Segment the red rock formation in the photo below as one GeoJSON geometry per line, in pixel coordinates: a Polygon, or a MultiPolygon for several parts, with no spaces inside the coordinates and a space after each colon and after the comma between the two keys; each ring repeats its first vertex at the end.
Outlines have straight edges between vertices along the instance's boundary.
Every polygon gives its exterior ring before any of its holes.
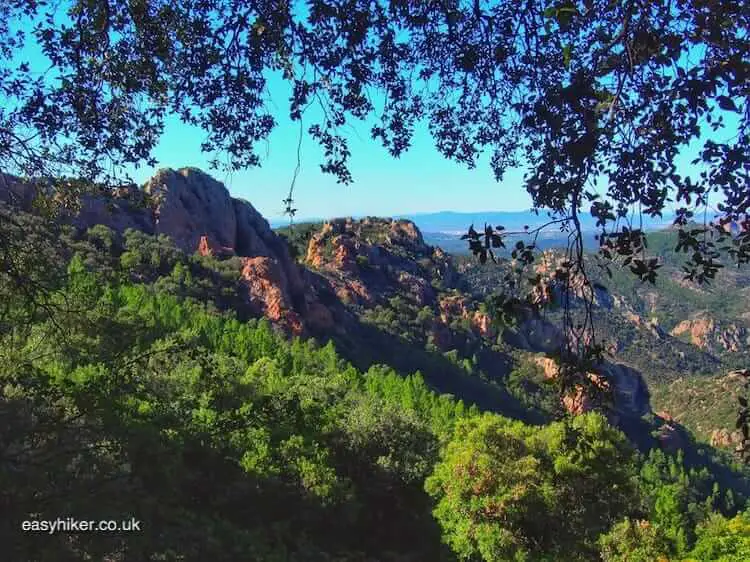
{"type": "Polygon", "coordinates": [[[389,233],[387,239],[387,243],[419,249],[425,249],[425,244],[421,233],[413,222],[406,220],[400,220],[391,222],[389,233]]]}
{"type": "Polygon", "coordinates": [[[226,257],[234,255],[234,250],[232,248],[219,245],[210,240],[208,236],[202,235],[200,239],[197,251],[201,256],[207,256],[226,257]]]}
{"type": "Polygon", "coordinates": [[[349,279],[342,281],[338,281],[335,287],[335,292],[339,299],[346,304],[366,305],[367,306],[375,304],[376,298],[361,281],[354,279],[349,279]]]}
{"type": "Polygon", "coordinates": [[[580,415],[592,411],[596,409],[596,405],[592,398],[588,394],[582,386],[577,385],[574,391],[567,393],[562,399],[562,403],[568,412],[574,415],[580,415]]]}
{"type": "Polygon", "coordinates": [[[155,233],[167,235],[174,240],[177,246],[189,252],[197,251],[201,235],[209,236],[218,245],[228,247],[236,247],[237,233],[237,220],[231,196],[225,186],[199,170],[192,168],[184,168],[179,170],[161,170],[145,184],[144,191],[152,197],[155,233]]]}
{"type": "Polygon", "coordinates": [[[742,433],[739,431],[730,432],[727,428],[722,428],[711,431],[710,442],[711,446],[725,448],[732,448],[742,443],[742,433]]]}
{"type": "Polygon", "coordinates": [[[474,332],[480,336],[490,339],[494,339],[497,335],[496,331],[488,314],[477,310],[473,310],[474,306],[473,302],[467,297],[462,295],[452,295],[440,298],[438,305],[441,321],[445,324],[449,324],[456,318],[469,320],[474,332]]]}
{"type": "Polygon", "coordinates": [[[472,325],[481,336],[490,339],[494,339],[496,336],[496,332],[489,316],[485,313],[475,311],[472,317],[472,325]]]}
{"type": "Polygon", "coordinates": [[[242,258],[242,271],[241,276],[247,286],[251,299],[260,309],[265,316],[272,320],[281,320],[285,310],[291,309],[291,300],[288,290],[288,284],[282,269],[276,260],[266,257],[242,258]]]}
{"type": "Polygon", "coordinates": [[[441,320],[448,325],[454,318],[467,318],[469,315],[469,311],[470,303],[468,297],[461,295],[450,295],[439,299],[438,306],[441,320]]]}
{"type": "Polygon", "coordinates": [[[432,303],[435,297],[435,293],[433,288],[425,279],[404,271],[398,273],[397,282],[408,297],[420,307],[432,303]]]}
{"type": "Polygon", "coordinates": [[[344,303],[367,306],[386,302],[391,296],[399,296],[420,307],[431,304],[436,296],[432,284],[432,274],[439,271],[443,275],[450,274],[452,266],[445,255],[441,262],[438,254],[434,253],[432,247],[425,245],[418,228],[409,221],[396,221],[389,219],[366,218],[359,221],[348,219],[335,219],[324,224],[320,231],[310,238],[306,255],[306,263],[327,277],[335,292],[344,303]]]}
{"type": "MultiPolygon", "coordinates": [[[[238,255],[245,258],[242,263],[242,281],[247,288],[249,300],[259,314],[265,314],[272,320],[283,324],[296,333],[301,333],[309,306],[316,302],[302,276],[300,269],[289,255],[287,244],[272,231],[268,223],[248,202],[232,198],[224,185],[194,167],[176,170],[164,169],[156,173],[142,188],[124,187],[97,194],[85,194],[65,217],[78,228],[85,229],[97,224],[103,224],[119,232],[132,228],[151,234],[165,234],[183,251],[223,257],[238,255]]],[[[38,187],[0,173],[0,200],[28,210],[38,187]]],[[[317,307],[311,322],[321,325],[332,324],[326,313],[317,307]]]]}
{"type": "Polygon", "coordinates": [[[356,260],[358,254],[355,242],[351,237],[339,235],[333,238],[332,243],[335,253],[333,263],[333,267],[341,271],[356,272],[358,268],[356,260]]]}
{"type": "Polygon", "coordinates": [[[704,350],[712,352],[719,351],[737,352],[750,346],[750,330],[744,326],[734,324],[722,325],[706,312],[702,312],[694,315],[691,319],[680,322],[671,332],[674,337],[687,336],[692,344],[704,350]]]}
{"type": "MultiPolygon", "coordinates": [[[[603,409],[612,414],[633,418],[642,416],[651,411],[649,397],[646,385],[639,373],[623,365],[604,363],[597,368],[598,373],[588,372],[586,376],[594,387],[606,394],[612,394],[613,402],[611,407],[605,407],[597,403],[589,393],[589,389],[580,384],[575,385],[574,389],[563,397],[563,404],[569,412],[574,414],[595,409],[603,409]]],[[[550,379],[556,378],[560,372],[558,362],[548,357],[537,357],[533,360],[542,368],[545,378],[550,379]]]]}

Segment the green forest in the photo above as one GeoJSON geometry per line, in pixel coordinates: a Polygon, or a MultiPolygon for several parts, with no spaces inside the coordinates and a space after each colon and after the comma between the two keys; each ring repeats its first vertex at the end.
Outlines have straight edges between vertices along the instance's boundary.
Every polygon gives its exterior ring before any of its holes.
{"type": "Polygon", "coordinates": [[[745,562],[750,561],[750,13],[743,0],[0,0],[0,562],[745,562]]]}
{"type": "Polygon", "coordinates": [[[395,560],[603,560],[608,561],[687,560],[742,561],[750,556],[749,485],[742,466],[703,454],[688,462],[683,452],[639,451],[599,413],[557,417],[555,421],[531,426],[432,392],[418,372],[405,376],[382,364],[361,372],[339,356],[334,345],[288,338],[264,319],[243,318],[236,297],[233,261],[182,253],[169,239],[128,230],[123,237],[101,224],[82,233],[29,214],[3,212],[3,239],[13,242],[5,258],[11,273],[2,275],[2,337],[0,371],[3,387],[2,538],[7,560],[395,560]],[[144,522],[140,533],[56,535],[18,533],[20,519],[53,519],[61,513],[87,519],[121,519],[133,515],[144,522]]]}

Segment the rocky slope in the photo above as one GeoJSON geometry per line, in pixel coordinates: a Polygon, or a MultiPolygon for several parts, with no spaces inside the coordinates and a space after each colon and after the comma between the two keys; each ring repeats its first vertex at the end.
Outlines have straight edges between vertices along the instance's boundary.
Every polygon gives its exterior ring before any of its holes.
{"type": "MultiPolygon", "coordinates": [[[[255,311],[293,333],[331,337],[352,348],[351,359],[356,361],[364,350],[381,362],[399,363],[405,371],[421,370],[435,387],[489,407],[500,407],[507,396],[499,389],[512,366],[515,351],[555,352],[562,337],[552,321],[529,315],[512,332],[498,327],[476,298],[458,289],[462,282],[451,257],[439,249],[426,244],[418,228],[410,221],[372,218],[331,220],[312,232],[300,264],[291,257],[287,241],[280,237],[249,202],[231,197],[226,187],[198,169],[185,168],[177,170],[161,170],[140,189],[124,188],[108,194],[83,195],[80,206],[68,217],[80,229],[102,223],[119,232],[130,228],[171,238],[185,252],[239,259],[242,287],[255,311]],[[388,327],[373,319],[391,317],[388,327]]],[[[614,405],[590,402],[581,389],[564,398],[565,408],[574,413],[596,408],[607,409],[614,420],[637,420],[650,412],[648,391],[637,370],[609,362],[592,375],[600,386],[613,391],[614,405]]],[[[29,208],[34,188],[8,177],[0,186],[0,199],[29,208]]],[[[543,261],[544,273],[553,271],[556,266],[550,254],[543,261]]],[[[598,296],[604,305],[606,295],[598,296]]]]}
{"type": "Polygon", "coordinates": [[[704,350],[715,354],[728,352],[734,353],[750,349],[750,328],[740,323],[731,322],[727,323],[722,322],[713,317],[708,311],[697,312],[691,319],[681,321],[670,331],[671,335],[684,338],[697,347],[704,350]]]}
{"type": "Polygon", "coordinates": [[[397,294],[402,295],[417,306],[425,306],[433,304],[436,298],[435,283],[447,287],[455,285],[456,273],[450,260],[440,249],[426,245],[418,228],[411,221],[373,218],[367,218],[362,220],[338,219],[325,223],[319,231],[310,238],[304,263],[312,269],[323,272],[330,278],[336,293],[343,302],[369,306],[380,303],[397,294]]]}
{"type": "MultiPolygon", "coordinates": [[[[241,261],[241,277],[249,299],[257,314],[263,315],[298,334],[304,333],[308,319],[311,327],[328,327],[333,321],[324,314],[320,315],[320,307],[304,273],[290,257],[286,243],[272,231],[268,223],[249,202],[231,197],[225,186],[200,170],[193,168],[183,168],[178,170],[162,169],[140,189],[133,187],[118,189],[106,194],[84,194],[77,207],[63,213],[76,226],[84,229],[101,223],[119,232],[134,228],[148,234],[169,236],[182,251],[223,257],[238,256],[241,261]]],[[[35,193],[35,186],[4,175],[5,182],[0,183],[0,200],[30,209],[35,193]]]]}

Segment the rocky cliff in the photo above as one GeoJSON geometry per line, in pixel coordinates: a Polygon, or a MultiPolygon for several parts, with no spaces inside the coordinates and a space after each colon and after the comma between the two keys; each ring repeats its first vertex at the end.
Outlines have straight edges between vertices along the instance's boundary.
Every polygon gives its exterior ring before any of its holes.
{"type": "Polygon", "coordinates": [[[396,295],[402,296],[417,306],[426,306],[434,304],[436,297],[436,284],[446,289],[454,284],[457,274],[449,257],[441,249],[426,245],[420,231],[411,221],[374,218],[367,218],[362,220],[338,219],[327,222],[310,239],[305,260],[307,266],[326,275],[333,285],[335,292],[344,303],[366,306],[372,306],[396,295]]]}
{"type": "Polygon", "coordinates": [[[714,353],[729,352],[735,353],[750,348],[750,329],[743,325],[736,323],[723,323],[714,318],[709,312],[705,311],[694,314],[692,318],[678,323],[671,332],[673,336],[685,338],[698,348],[714,353]]]}
{"type": "MultiPolygon", "coordinates": [[[[411,221],[373,218],[360,220],[338,219],[324,223],[311,235],[302,265],[293,261],[286,241],[271,230],[268,223],[249,202],[231,197],[225,186],[196,168],[162,169],[141,188],[122,188],[106,194],[85,194],[68,219],[81,229],[101,223],[121,232],[132,227],[150,234],[168,236],[183,251],[221,258],[239,258],[241,284],[254,311],[295,334],[310,332],[323,335],[356,331],[361,319],[369,312],[398,300],[417,316],[418,311],[424,315],[425,342],[440,352],[455,354],[458,348],[468,349],[467,355],[499,362],[493,351],[501,333],[476,300],[457,289],[460,279],[451,258],[440,249],[426,244],[419,229],[411,221]]],[[[592,376],[601,388],[613,391],[615,416],[635,418],[650,411],[648,393],[638,372],[621,365],[608,364],[592,376]]],[[[516,331],[504,334],[506,343],[521,349],[550,352],[560,348],[561,334],[552,323],[532,315],[521,321],[516,331]]],[[[35,188],[8,176],[0,187],[0,200],[30,208],[35,188]]],[[[564,398],[565,407],[574,414],[598,407],[579,389],[564,398]]],[[[558,265],[546,254],[538,273],[551,275],[558,265]]]]}
{"type": "MultiPolygon", "coordinates": [[[[179,248],[188,253],[199,252],[204,255],[241,257],[241,278],[250,302],[257,314],[263,315],[298,334],[304,332],[306,319],[315,300],[308,292],[309,283],[304,280],[304,273],[290,257],[286,243],[272,231],[268,223],[249,202],[231,197],[226,187],[207,174],[195,168],[183,168],[178,170],[162,169],[141,188],[127,187],[104,193],[84,193],[74,209],[64,209],[63,216],[78,228],[87,228],[101,223],[121,233],[128,229],[137,229],[149,234],[169,236],[179,248]]],[[[6,175],[0,183],[0,200],[29,210],[36,193],[37,186],[6,175]]],[[[320,323],[320,312],[311,315],[312,324],[320,323]]]]}

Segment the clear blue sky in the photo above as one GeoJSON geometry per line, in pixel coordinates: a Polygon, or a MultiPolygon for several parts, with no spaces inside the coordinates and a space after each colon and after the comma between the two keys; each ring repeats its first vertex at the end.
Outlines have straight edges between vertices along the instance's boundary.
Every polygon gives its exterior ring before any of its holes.
{"type": "MultiPolygon", "coordinates": [[[[531,208],[531,199],[522,187],[522,170],[509,171],[501,185],[496,182],[486,156],[473,171],[446,160],[436,150],[425,125],[417,130],[410,150],[399,159],[393,159],[380,144],[370,138],[370,123],[354,122],[342,131],[349,137],[350,167],[354,182],[348,186],[337,184],[335,177],[321,172],[322,154],[315,141],[305,134],[302,147],[302,163],[294,194],[298,218],[361,215],[391,215],[448,210],[456,211],[525,210],[531,208]]],[[[211,170],[209,165],[212,155],[203,154],[199,148],[206,135],[201,130],[184,125],[175,117],[167,120],[165,133],[154,153],[158,166],[127,170],[138,184],[142,184],[159,168],[199,167],[225,183],[234,196],[247,199],[268,219],[282,218],[284,207],[282,201],[287,195],[296,165],[296,154],[300,125],[288,118],[289,86],[277,75],[270,76],[268,88],[276,108],[277,124],[266,145],[259,145],[263,166],[228,175],[220,170],[211,170]]],[[[32,71],[41,74],[49,68],[49,62],[35,42],[27,40],[25,47],[15,57],[14,63],[28,62],[32,71]]],[[[314,105],[305,113],[305,129],[319,118],[314,105]]]]}
{"type": "MultiPolygon", "coordinates": [[[[522,187],[523,170],[508,170],[502,182],[496,183],[486,155],[473,171],[443,158],[436,150],[425,125],[417,129],[411,148],[399,159],[394,159],[375,141],[370,138],[370,123],[354,122],[346,132],[350,143],[350,168],[355,182],[348,186],[337,184],[335,177],[320,172],[321,152],[314,140],[305,135],[302,147],[302,163],[294,194],[299,219],[351,215],[396,215],[446,210],[468,212],[525,210],[531,208],[531,199],[522,187]]],[[[176,118],[168,120],[165,133],[154,153],[159,165],[129,171],[138,184],[145,182],[159,167],[177,168],[189,166],[201,168],[225,183],[234,196],[247,199],[266,217],[273,220],[282,217],[285,199],[295,169],[299,124],[288,119],[288,85],[275,75],[269,81],[269,92],[279,110],[275,112],[278,124],[265,146],[259,146],[263,166],[228,175],[218,170],[211,170],[208,163],[212,156],[201,153],[200,146],[205,136],[201,131],[184,125],[176,118]]],[[[50,65],[37,46],[29,42],[15,60],[30,62],[33,70],[42,71],[50,65]]],[[[694,142],[678,159],[680,173],[693,168],[689,163],[701,142],[694,142]]],[[[737,130],[739,117],[726,113],[727,127],[720,135],[723,140],[737,130]]],[[[305,128],[318,119],[313,105],[305,116],[305,128]]]]}
{"type": "MultiPolygon", "coordinates": [[[[486,156],[473,171],[447,160],[438,153],[425,125],[417,129],[411,149],[399,159],[393,159],[380,144],[370,138],[370,125],[365,122],[353,122],[351,128],[342,128],[349,140],[351,153],[350,168],[355,182],[347,186],[336,183],[336,177],[321,172],[322,154],[315,141],[305,134],[302,146],[301,168],[294,193],[299,218],[359,215],[390,215],[438,211],[524,210],[531,207],[531,199],[522,187],[522,170],[513,170],[507,173],[502,183],[497,183],[486,156]]],[[[231,174],[209,170],[209,156],[201,153],[200,145],[205,135],[200,130],[187,127],[175,119],[168,122],[165,134],[155,152],[160,167],[196,166],[212,173],[227,185],[233,195],[247,199],[267,218],[278,218],[283,214],[283,200],[286,196],[294,173],[300,123],[288,120],[286,87],[273,79],[269,89],[279,110],[276,114],[278,125],[271,135],[267,146],[259,145],[263,166],[231,174]]],[[[143,168],[130,173],[139,184],[153,173],[153,168],[143,168]]],[[[305,129],[315,121],[314,105],[304,116],[305,129]]]]}

